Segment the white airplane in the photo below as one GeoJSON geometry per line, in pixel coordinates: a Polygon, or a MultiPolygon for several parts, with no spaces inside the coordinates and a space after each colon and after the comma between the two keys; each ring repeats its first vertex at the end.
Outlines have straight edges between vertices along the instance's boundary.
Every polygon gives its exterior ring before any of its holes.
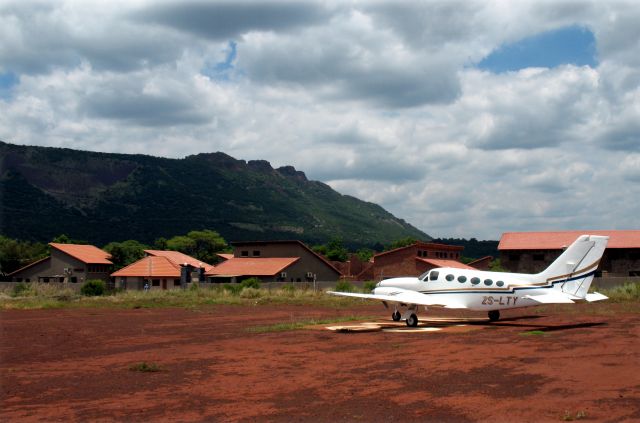
{"type": "Polygon", "coordinates": [[[418,306],[427,306],[488,311],[490,321],[499,320],[501,310],[528,307],[542,304],[565,303],[573,303],[577,300],[585,300],[589,302],[604,300],[609,298],[599,293],[587,293],[607,244],[609,236],[581,235],[545,270],[537,274],[530,274],[478,271],[454,268],[435,268],[418,277],[403,277],[384,280],[378,283],[371,294],[365,294],[329,291],[333,295],[380,300],[388,308],[388,303],[394,304],[393,321],[406,320],[407,326],[414,327],[419,323],[416,313],[418,306]],[[398,307],[406,307],[406,311],[401,314],[398,307]]]}

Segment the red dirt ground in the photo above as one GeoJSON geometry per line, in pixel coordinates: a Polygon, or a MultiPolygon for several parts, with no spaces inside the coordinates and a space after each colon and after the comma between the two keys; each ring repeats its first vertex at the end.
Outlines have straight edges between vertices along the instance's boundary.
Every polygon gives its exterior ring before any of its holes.
{"type": "Polygon", "coordinates": [[[337,333],[319,328],[259,334],[246,331],[249,327],[314,318],[332,318],[342,315],[387,316],[382,306],[364,306],[349,310],[294,306],[219,306],[197,309],[92,309],[1,311],[0,361],[2,421],[462,421],[561,421],[571,417],[594,421],[640,421],[640,316],[611,304],[606,313],[593,314],[581,306],[538,313],[531,310],[513,311],[496,323],[469,321],[467,326],[422,333],[337,333]],[[161,371],[150,373],[129,370],[132,365],[143,362],[159,364],[161,371]]]}

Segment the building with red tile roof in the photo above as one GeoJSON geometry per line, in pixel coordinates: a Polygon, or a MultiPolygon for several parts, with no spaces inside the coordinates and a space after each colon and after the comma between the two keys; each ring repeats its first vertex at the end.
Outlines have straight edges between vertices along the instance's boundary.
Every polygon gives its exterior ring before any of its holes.
{"type": "Polygon", "coordinates": [[[599,266],[599,271],[610,276],[640,276],[640,230],[573,230],[569,231],[521,232],[509,232],[502,235],[498,248],[502,266],[512,272],[529,273],[537,273],[543,270],[560,255],[562,251],[583,234],[609,236],[608,244],[599,266]]]}
{"type": "Polygon", "coordinates": [[[143,289],[146,283],[150,289],[169,289],[182,287],[186,283],[194,279],[198,280],[200,269],[202,269],[203,278],[206,271],[214,269],[214,266],[177,251],[159,250],[145,250],[147,256],[111,274],[115,279],[117,287],[128,289],[143,289]]]}
{"type": "Polygon", "coordinates": [[[417,242],[411,245],[376,254],[373,258],[373,265],[365,269],[361,274],[357,276],[357,280],[369,280],[378,281],[385,279],[396,277],[411,276],[417,276],[429,270],[439,267],[449,267],[473,269],[459,261],[462,251],[465,247],[435,243],[417,242]]]}
{"type": "Polygon", "coordinates": [[[214,266],[178,251],[164,250],[144,250],[147,255],[152,256],[159,256],[166,257],[174,263],[181,265],[185,263],[195,268],[199,268],[204,267],[206,272],[214,267],[214,266]]]}
{"type": "Polygon", "coordinates": [[[256,277],[263,279],[271,279],[274,281],[285,278],[287,269],[301,259],[299,257],[277,258],[243,258],[233,257],[221,263],[206,274],[212,278],[237,279],[243,278],[256,277]]]}
{"type": "Polygon", "coordinates": [[[257,277],[263,282],[304,282],[323,281],[337,281],[341,276],[340,271],[325,259],[313,251],[300,241],[290,241],[258,241],[232,242],[233,250],[233,256],[216,266],[213,271],[208,271],[207,275],[212,282],[241,282],[244,278],[257,277]]]}
{"type": "Polygon", "coordinates": [[[47,283],[54,282],[83,283],[88,280],[97,279],[109,282],[109,274],[113,265],[110,254],[92,245],[50,243],[51,253],[49,257],[39,260],[13,272],[7,276],[16,282],[40,282],[47,283]]]}

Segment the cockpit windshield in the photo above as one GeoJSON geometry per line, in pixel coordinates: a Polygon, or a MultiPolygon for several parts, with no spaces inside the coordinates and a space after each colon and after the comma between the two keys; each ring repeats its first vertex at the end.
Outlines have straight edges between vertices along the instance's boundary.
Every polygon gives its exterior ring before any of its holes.
{"type": "Polygon", "coordinates": [[[424,273],[419,276],[419,280],[424,281],[426,282],[428,279],[428,275],[430,271],[428,271],[424,273]]]}

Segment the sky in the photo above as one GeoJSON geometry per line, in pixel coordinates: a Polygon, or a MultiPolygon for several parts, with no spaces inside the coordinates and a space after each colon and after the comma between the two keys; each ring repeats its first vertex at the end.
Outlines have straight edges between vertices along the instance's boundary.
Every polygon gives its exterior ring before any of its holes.
{"type": "Polygon", "coordinates": [[[613,229],[640,229],[640,3],[633,1],[275,1],[24,1],[0,1],[0,139],[9,143],[181,158],[191,154],[220,151],[243,160],[265,159],[275,167],[291,165],[342,193],[376,203],[434,237],[499,239],[503,232],[519,231],[613,229]]]}

